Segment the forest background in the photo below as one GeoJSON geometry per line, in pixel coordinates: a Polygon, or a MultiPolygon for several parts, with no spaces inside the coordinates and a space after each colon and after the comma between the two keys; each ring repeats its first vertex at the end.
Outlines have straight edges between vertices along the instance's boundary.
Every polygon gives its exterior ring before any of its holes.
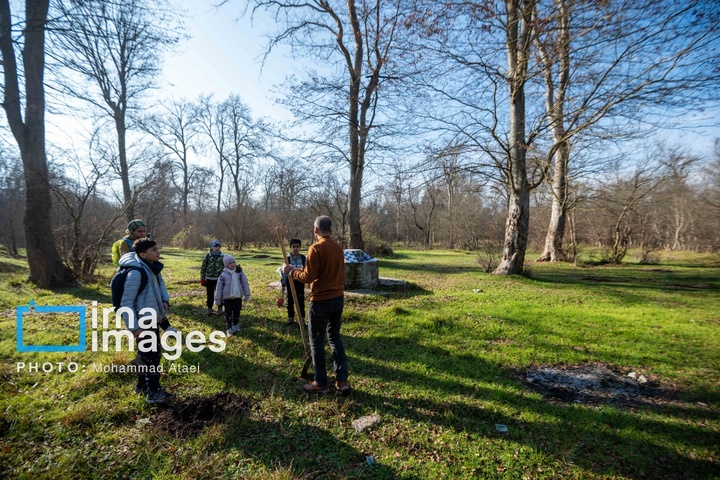
{"type": "MultiPolygon", "coordinates": [[[[638,247],[641,262],[653,263],[659,250],[720,251],[720,144],[718,140],[719,11],[717,2],[656,2],[649,6],[620,1],[357,1],[350,2],[236,1],[189,5],[182,2],[32,1],[1,2],[4,108],[9,128],[2,131],[0,155],[0,241],[5,252],[16,257],[26,247],[31,279],[44,286],[91,278],[130,219],[141,217],[162,245],[202,249],[216,236],[233,250],[276,243],[274,227],[283,223],[289,235],[311,241],[312,218],[325,213],[336,219],[336,236],[348,248],[363,248],[376,256],[391,252],[393,245],[474,249],[487,272],[522,273],[527,249],[541,252],[539,260],[572,261],[583,247],[601,247],[598,262],[621,263],[629,248],[638,247]],[[248,44],[227,45],[234,53],[260,47],[260,64],[244,65],[262,79],[261,66],[270,66],[277,111],[258,88],[216,93],[200,67],[176,61],[201,15],[211,16],[220,26],[230,17],[248,44]]],[[[238,65],[229,64],[227,76],[214,77],[219,85],[231,83],[238,65]]]]}

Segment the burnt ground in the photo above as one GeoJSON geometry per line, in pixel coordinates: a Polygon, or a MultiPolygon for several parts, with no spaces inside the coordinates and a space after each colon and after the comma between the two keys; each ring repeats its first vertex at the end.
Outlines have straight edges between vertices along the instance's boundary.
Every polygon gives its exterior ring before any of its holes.
{"type": "Polygon", "coordinates": [[[587,363],[580,365],[535,366],[523,371],[516,371],[515,376],[528,388],[543,395],[548,400],[565,403],[577,403],[598,405],[603,404],[632,407],[637,406],[657,406],[678,400],[680,391],[670,386],[660,384],[653,375],[636,373],[633,378],[628,376],[633,370],[602,363],[587,363]]]}
{"type": "Polygon", "coordinates": [[[198,396],[181,399],[177,399],[165,409],[160,410],[151,420],[155,428],[163,431],[175,437],[189,437],[199,433],[207,426],[218,423],[223,423],[228,417],[247,414],[252,406],[251,402],[247,399],[238,395],[226,392],[222,392],[209,396],[198,396]]]}

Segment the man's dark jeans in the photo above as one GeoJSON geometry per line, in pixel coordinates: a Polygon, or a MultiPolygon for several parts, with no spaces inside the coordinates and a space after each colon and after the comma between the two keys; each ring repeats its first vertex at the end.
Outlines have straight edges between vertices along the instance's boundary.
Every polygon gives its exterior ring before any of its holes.
{"type": "Polygon", "coordinates": [[[348,375],[347,359],[343,342],[340,335],[341,321],[344,305],[344,295],[332,299],[310,302],[308,327],[315,380],[318,385],[326,386],[328,381],[325,363],[325,354],[324,345],[326,333],[332,353],[336,381],[341,382],[347,381],[348,375]]]}

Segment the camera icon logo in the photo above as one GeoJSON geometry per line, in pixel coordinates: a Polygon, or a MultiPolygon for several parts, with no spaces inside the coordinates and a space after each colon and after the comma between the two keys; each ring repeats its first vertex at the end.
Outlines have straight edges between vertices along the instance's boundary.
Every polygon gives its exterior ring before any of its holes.
{"type": "Polygon", "coordinates": [[[27,306],[16,306],[16,348],[18,352],[82,352],[86,351],[86,307],[82,306],[36,306],[34,301],[30,301],[27,306]],[[78,329],[79,339],[77,345],[25,345],[23,333],[24,315],[32,312],[41,313],[58,313],[62,314],[75,313],[79,314],[79,322],[78,329]]]}

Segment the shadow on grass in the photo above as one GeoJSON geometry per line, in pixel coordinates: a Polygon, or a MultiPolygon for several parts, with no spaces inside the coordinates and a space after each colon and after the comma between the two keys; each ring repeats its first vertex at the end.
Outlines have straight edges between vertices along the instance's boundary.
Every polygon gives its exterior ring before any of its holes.
{"type": "MultiPolygon", "coordinates": [[[[467,443],[441,452],[442,462],[449,467],[478,462],[478,458],[505,454],[504,441],[520,444],[550,457],[559,465],[570,464],[603,475],[619,475],[631,478],[710,478],[718,473],[719,466],[715,461],[689,457],[681,453],[689,449],[712,451],[720,441],[720,435],[706,425],[719,418],[715,411],[679,403],[629,410],[606,406],[597,407],[551,403],[528,391],[503,368],[473,354],[456,354],[449,348],[422,345],[417,337],[382,336],[360,337],[344,335],[354,389],[351,401],[346,405],[348,418],[357,418],[371,411],[381,415],[386,421],[441,427],[460,433],[467,443]],[[486,440],[500,442],[488,453],[477,449],[486,440]],[[510,431],[504,435],[495,430],[496,423],[508,425],[510,431]]],[[[333,435],[303,423],[276,424],[239,419],[236,434],[229,435],[228,441],[258,458],[268,467],[278,463],[321,474],[346,476],[362,469],[362,455],[333,435]],[[336,452],[320,461],[321,451],[336,452]]],[[[240,386],[261,397],[269,393],[296,400],[302,353],[301,339],[283,333],[281,326],[270,320],[268,329],[258,325],[247,331],[253,342],[285,361],[275,369],[234,354],[217,354],[207,351],[182,353],[186,362],[203,364],[203,373],[220,380],[230,389],[240,386]]],[[[406,431],[380,439],[390,447],[420,458],[430,458],[438,454],[436,444],[415,439],[417,432],[406,431]]],[[[526,459],[503,464],[505,476],[521,478],[525,473],[523,463],[526,459]]],[[[718,392],[685,392],[718,403],[720,399],[718,392]]],[[[477,469],[496,476],[496,464],[479,464],[477,469]]],[[[393,478],[394,472],[380,467],[377,478],[393,478]]]]}
{"type": "MultiPolygon", "coordinates": [[[[396,392],[399,388],[408,391],[408,395],[383,395],[380,390],[367,390],[361,387],[354,392],[355,400],[366,409],[375,409],[380,415],[420,422],[436,424],[470,435],[475,439],[499,436],[494,427],[496,423],[508,425],[510,431],[503,438],[526,445],[561,461],[569,461],[587,470],[606,475],[657,478],[706,478],[718,473],[720,465],[711,461],[685,457],[679,445],[712,451],[720,440],[720,435],[698,422],[678,426],[674,420],[718,420],[717,412],[675,405],[648,410],[626,411],[608,407],[597,408],[578,405],[560,405],[546,402],[534,394],[528,394],[516,380],[507,378],[503,370],[475,355],[453,355],[451,351],[436,347],[426,347],[395,337],[375,337],[371,338],[349,338],[346,343],[350,350],[374,357],[372,361],[350,357],[351,371],[362,372],[363,376],[377,379],[381,386],[396,385],[385,390],[396,392]],[[438,372],[437,376],[409,372],[401,367],[405,364],[425,364],[428,372],[438,372]],[[515,411],[524,418],[551,417],[536,421],[527,421],[500,413],[488,403],[502,405],[505,411],[515,411]],[[414,393],[417,385],[426,393],[414,393]],[[447,379],[459,376],[462,380],[447,379]]],[[[507,475],[523,475],[520,465],[508,467],[507,475]]],[[[398,448],[404,448],[401,437],[389,441],[398,443],[398,448]]]]}
{"type": "Polygon", "coordinates": [[[416,273],[421,272],[428,272],[445,275],[452,274],[462,274],[470,272],[479,273],[484,273],[483,269],[479,267],[461,265],[461,266],[446,265],[440,264],[424,264],[422,263],[412,264],[405,262],[400,262],[391,260],[381,259],[379,265],[381,271],[386,268],[390,269],[411,271],[416,273]]]}
{"type": "Polygon", "coordinates": [[[28,268],[23,265],[19,265],[11,262],[5,261],[0,260],[0,273],[9,273],[13,274],[28,273],[28,268]]]}
{"type": "Polygon", "coordinates": [[[697,290],[720,290],[720,286],[717,269],[707,268],[700,270],[687,271],[685,266],[679,270],[660,268],[634,267],[627,267],[567,268],[563,268],[533,272],[532,280],[545,283],[566,284],[609,285],[619,285],[627,287],[642,289],[655,288],[671,288],[676,287],[697,290]]]}
{"type": "Polygon", "coordinates": [[[263,463],[267,469],[271,471],[281,465],[286,468],[292,468],[295,475],[307,475],[311,478],[359,478],[392,479],[398,478],[397,472],[387,465],[380,463],[370,465],[366,464],[366,454],[339,439],[337,435],[322,429],[302,423],[254,421],[246,417],[239,416],[229,425],[224,437],[228,445],[244,452],[249,456],[263,463]]]}

